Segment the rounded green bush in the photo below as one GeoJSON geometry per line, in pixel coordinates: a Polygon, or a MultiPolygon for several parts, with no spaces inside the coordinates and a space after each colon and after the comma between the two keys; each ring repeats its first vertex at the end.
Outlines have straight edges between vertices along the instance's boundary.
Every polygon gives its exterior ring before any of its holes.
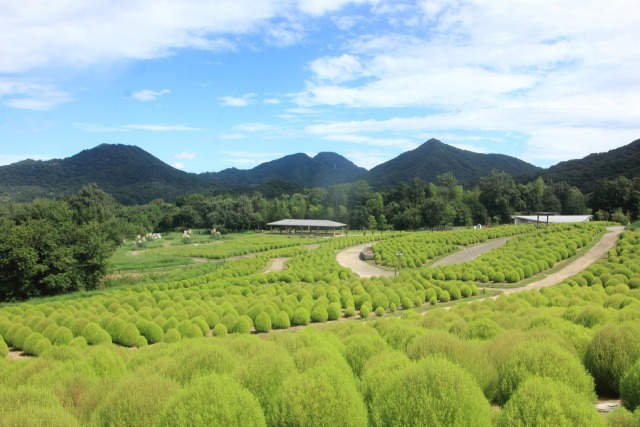
{"type": "Polygon", "coordinates": [[[174,343],[181,340],[182,337],[179,331],[175,328],[171,328],[165,332],[163,342],[168,343],[174,343]]]}
{"type": "Polygon", "coordinates": [[[122,329],[120,333],[117,337],[114,337],[114,342],[121,345],[125,347],[134,347],[136,340],[140,335],[140,334],[136,326],[132,323],[127,323],[122,329]]]}
{"type": "Polygon", "coordinates": [[[71,348],[83,349],[87,347],[88,345],[86,338],[85,339],[83,336],[74,337],[73,340],[69,342],[68,346],[73,347],[71,348]]]}
{"type": "Polygon", "coordinates": [[[273,324],[274,329],[286,329],[290,327],[290,319],[288,314],[286,311],[282,310],[277,315],[276,321],[273,324]]]}
{"type": "Polygon", "coordinates": [[[141,335],[145,337],[148,343],[151,344],[163,341],[164,337],[164,330],[157,324],[151,321],[142,322],[138,325],[138,329],[141,335]]]}
{"type": "Polygon", "coordinates": [[[342,310],[339,302],[334,302],[330,303],[327,309],[328,316],[328,320],[335,320],[339,319],[342,313],[342,310]]]}
{"type": "Polygon", "coordinates": [[[375,315],[378,317],[383,317],[386,313],[384,308],[380,306],[375,309],[375,315]]]}
{"type": "Polygon", "coordinates": [[[239,334],[246,334],[250,333],[252,327],[250,318],[245,315],[241,315],[236,323],[233,328],[233,332],[239,334]]]}
{"type": "Polygon", "coordinates": [[[156,420],[165,407],[168,400],[180,391],[180,387],[174,382],[166,378],[161,377],[156,374],[149,374],[141,378],[135,375],[126,377],[114,387],[102,401],[93,415],[91,424],[97,426],[153,426],[156,420]]]}
{"type": "Polygon", "coordinates": [[[364,319],[368,318],[371,312],[372,308],[371,304],[368,302],[366,302],[362,304],[360,308],[360,316],[363,320],[364,319]]]}
{"type": "Polygon", "coordinates": [[[0,358],[6,358],[7,354],[8,356],[9,351],[8,347],[3,338],[1,334],[0,337],[0,358]]]}
{"type": "Polygon", "coordinates": [[[360,333],[358,334],[349,335],[344,341],[345,347],[344,352],[344,356],[356,376],[360,376],[365,365],[372,356],[384,351],[389,350],[389,346],[384,339],[377,335],[360,333]]]}
{"type": "Polygon", "coordinates": [[[609,324],[604,326],[597,331],[587,349],[584,358],[584,365],[595,379],[596,387],[599,392],[618,394],[621,380],[625,373],[640,356],[640,325],[628,322],[623,324],[609,324]]]}
{"type": "Polygon", "coordinates": [[[85,361],[89,364],[98,377],[112,379],[122,376],[127,370],[125,363],[119,354],[114,350],[112,346],[105,346],[101,345],[92,347],[85,361]]]}
{"type": "Polygon", "coordinates": [[[52,345],[61,346],[68,345],[74,338],[71,330],[65,327],[59,327],[53,335],[51,341],[52,345]]]}
{"type": "Polygon", "coordinates": [[[631,411],[635,411],[640,405],[640,357],[626,372],[620,383],[620,397],[624,406],[631,411]]]}
{"type": "Polygon", "coordinates": [[[81,334],[86,340],[89,345],[109,344],[112,343],[112,338],[110,334],[99,326],[98,324],[93,322],[88,322],[85,326],[81,333],[81,334]]]}
{"type": "Polygon", "coordinates": [[[312,309],[311,314],[311,321],[315,323],[323,323],[327,321],[329,316],[328,317],[328,312],[325,306],[320,304],[318,304],[312,309]]]}
{"type": "Polygon", "coordinates": [[[531,377],[536,376],[548,378],[564,383],[577,393],[582,394],[585,398],[595,401],[594,384],[592,377],[588,374],[580,361],[566,350],[550,342],[527,342],[517,346],[511,353],[505,363],[498,367],[500,378],[499,389],[497,397],[498,403],[505,403],[522,383],[531,377]]]}
{"type": "Polygon", "coordinates": [[[492,425],[490,404],[472,377],[464,368],[443,358],[430,356],[412,364],[400,371],[385,384],[381,384],[382,391],[374,396],[370,405],[371,418],[374,426],[422,426],[426,425],[441,426],[465,425],[488,426],[492,425]]]}
{"type": "Polygon", "coordinates": [[[256,317],[254,323],[255,328],[257,332],[261,333],[265,333],[270,331],[272,327],[272,323],[271,318],[265,311],[261,311],[256,317]]]}
{"type": "Polygon", "coordinates": [[[356,312],[356,309],[354,305],[352,304],[348,305],[347,305],[344,310],[344,317],[347,318],[355,316],[356,312]]]}
{"type": "Polygon", "coordinates": [[[307,309],[303,307],[298,307],[295,311],[293,316],[291,320],[291,324],[295,326],[302,326],[310,324],[310,314],[307,309]]]}
{"type": "Polygon", "coordinates": [[[498,427],[527,426],[539,426],[543,425],[554,426],[607,426],[606,422],[597,412],[589,398],[577,392],[567,385],[549,378],[544,378],[533,376],[521,385],[502,409],[498,422],[498,427]]]}
{"type": "Polygon", "coordinates": [[[205,426],[265,426],[265,418],[259,403],[255,397],[238,383],[227,376],[212,374],[198,379],[180,392],[168,402],[155,425],[171,427],[178,426],[200,425],[205,426]]]}
{"type": "Polygon", "coordinates": [[[214,326],[213,331],[213,336],[218,337],[222,337],[227,335],[228,331],[227,332],[227,328],[223,323],[219,323],[214,326]]]}
{"type": "Polygon", "coordinates": [[[273,411],[273,425],[292,426],[306,426],[329,427],[338,426],[352,427],[367,426],[367,411],[361,395],[358,391],[352,375],[345,375],[343,370],[330,362],[310,368],[301,373],[289,376],[283,383],[276,398],[273,411]]]}

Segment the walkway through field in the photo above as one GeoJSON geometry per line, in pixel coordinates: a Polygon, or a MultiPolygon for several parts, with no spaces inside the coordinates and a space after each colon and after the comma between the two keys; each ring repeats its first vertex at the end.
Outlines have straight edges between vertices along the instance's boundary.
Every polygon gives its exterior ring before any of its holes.
{"type": "MultiPolygon", "coordinates": [[[[367,247],[374,243],[371,242],[349,248],[338,253],[336,257],[339,264],[344,267],[349,268],[360,277],[387,276],[393,276],[395,271],[385,270],[360,259],[360,253],[367,247]]],[[[437,266],[463,263],[472,260],[481,255],[506,243],[512,237],[506,237],[493,240],[461,249],[461,250],[444,257],[433,263],[431,266],[437,266]]]]}

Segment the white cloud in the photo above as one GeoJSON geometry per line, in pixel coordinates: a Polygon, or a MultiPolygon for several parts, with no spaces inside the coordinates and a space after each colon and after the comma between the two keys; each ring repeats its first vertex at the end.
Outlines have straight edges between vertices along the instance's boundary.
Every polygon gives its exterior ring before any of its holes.
{"type": "Polygon", "coordinates": [[[224,163],[242,167],[253,167],[265,162],[273,160],[284,156],[284,154],[279,152],[261,152],[239,151],[221,151],[221,155],[228,156],[222,159],[224,163]]]}
{"type": "Polygon", "coordinates": [[[489,151],[484,148],[478,147],[468,144],[465,144],[455,143],[451,145],[459,149],[473,152],[478,153],[486,153],[489,151]]]}
{"type": "Polygon", "coordinates": [[[311,64],[310,67],[318,80],[326,80],[332,82],[345,82],[359,77],[362,72],[362,65],[358,59],[358,58],[352,55],[344,54],[339,57],[325,57],[314,60],[311,64]]]}
{"type": "Polygon", "coordinates": [[[414,140],[406,138],[393,138],[373,137],[361,135],[349,134],[333,134],[325,136],[326,139],[336,141],[341,141],[372,146],[387,147],[396,147],[401,148],[404,150],[411,150],[416,148],[418,144],[414,140]]]}
{"type": "Polygon", "coordinates": [[[190,152],[183,152],[178,154],[177,154],[173,157],[176,159],[183,159],[192,160],[196,158],[196,153],[190,152]]]}
{"type": "Polygon", "coordinates": [[[146,124],[133,124],[129,125],[120,126],[125,129],[138,130],[143,130],[157,132],[187,131],[191,132],[194,131],[201,131],[202,129],[192,127],[184,125],[168,125],[146,124]]]}
{"type": "Polygon", "coordinates": [[[277,105],[282,103],[282,101],[280,99],[276,98],[269,98],[262,101],[266,104],[271,105],[277,105]]]}
{"type": "Polygon", "coordinates": [[[73,97],[64,91],[59,90],[54,86],[48,83],[36,82],[26,79],[7,79],[0,77],[0,99],[4,99],[3,104],[11,108],[41,111],[47,111],[53,109],[59,105],[73,101],[73,97]]]}
{"type": "Polygon", "coordinates": [[[136,100],[145,102],[148,101],[153,101],[159,97],[163,95],[173,93],[168,89],[164,89],[160,91],[155,91],[146,89],[144,90],[138,91],[131,94],[131,97],[136,100]]]}
{"type": "Polygon", "coordinates": [[[394,154],[396,155],[391,155],[378,150],[356,150],[358,151],[353,150],[345,152],[345,157],[352,161],[355,164],[359,166],[369,170],[374,167],[389,160],[399,153],[394,154]]]}
{"type": "Polygon", "coordinates": [[[185,167],[184,163],[182,162],[175,162],[172,166],[177,169],[183,170],[185,167]]]}
{"type": "Polygon", "coordinates": [[[256,158],[271,159],[280,157],[285,155],[280,152],[261,152],[239,151],[221,151],[221,153],[230,156],[235,157],[252,158],[256,158]]]}
{"type": "Polygon", "coordinates": [[[273,129],[273,126],[265,123],[261,123],[255,122],[257,123],[246,123],[234,126],[234,129],[243,132],[248,132],[252,133],[269,131],[273,129]]]}
{"type": "Polygon", "coordinates": [[[255,97],[255,93],[248,93],[239,97],[231,96],[227,96],[219,97],[221,104],[225,106],[238,107],[246,107],[254,102],[253,98],[255,97]]]}

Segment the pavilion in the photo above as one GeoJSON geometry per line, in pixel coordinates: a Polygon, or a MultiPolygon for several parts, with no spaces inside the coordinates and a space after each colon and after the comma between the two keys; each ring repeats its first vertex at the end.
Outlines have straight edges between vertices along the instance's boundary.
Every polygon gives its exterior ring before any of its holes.
{"type": "Polygon", "coordinates": [[[341,223],[328,220],[315,220],[293,219],[284,219],[279,221],[273,222],[267,224],[270,228],[270,232],[288,233],[319,234],[329,234],[336,235],[336,230],[339,230],[338,235],[343,234],[343,228],[348,225],[341,223]]]}

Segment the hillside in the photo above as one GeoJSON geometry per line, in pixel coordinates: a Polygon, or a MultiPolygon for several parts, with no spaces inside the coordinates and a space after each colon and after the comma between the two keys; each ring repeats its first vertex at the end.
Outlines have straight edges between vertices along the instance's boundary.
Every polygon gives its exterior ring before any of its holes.
{"type": "Polygon", "coordinates": [[[94,148],[83,151],[69,158],[44,161],[27,160],[0,167],[0,200],[28,201],[38,197],[55,197],[61,194],[76,192],[87,183],[95,183],[102,189],[110,193],[119,201],[125,204],[145,203],[158,198],[170,200],[181,194],[206,191],[214,189],[215,185],[195,175],[175,169],[138,147],[118,144],[103,144],[94,148]]]}
{"type": "Polygon", "coordinates": [[[292,154],[272,161],[263,163],[250,170],[243,170],[232,168],[215,173],[210,172],[200,175],[224,185],[233,186],[252,186],[264,184],[273,181],[282,181],[307,187],[322,187],[352,181],[366,173],[366,169],[357,166],[347,159],[335,153],[323,152],[318,154],[313,158],[303,153],[292,154]]]}
{"type": "Polygon", "coordinates": [[[436,182],[439,175],[448,172],[452,172],[462,186],[471,186],[476,185],[481,177],[488,176],[492,169],[502,170],[515,177],[523,175],[533,175],[540,174],[544,169],[535,166],[513,157],[500,154],[483,154],[459,149],[443,143],[435,139],[430,139],[417,148],[404,153],[393,159],[375,167],[368,172],[364,177],[373,187],[390,187],[402,182],[408,182],[415,177],[426,182],[436,182]]]}
{"type": "Polygon", "coordinates": [[[547,169],[542,175],[545,180],[564,181],[579,188],[584,193],[589,193],[594,189],[598,181],[604,179],[613,179],[619,176],[624,176],[630,179],[640,176],[640,138],[627,145],[609,151],[605,153],[597,153],[591,154],[581,159],[572,160],[561,162],[547,169]]]}

